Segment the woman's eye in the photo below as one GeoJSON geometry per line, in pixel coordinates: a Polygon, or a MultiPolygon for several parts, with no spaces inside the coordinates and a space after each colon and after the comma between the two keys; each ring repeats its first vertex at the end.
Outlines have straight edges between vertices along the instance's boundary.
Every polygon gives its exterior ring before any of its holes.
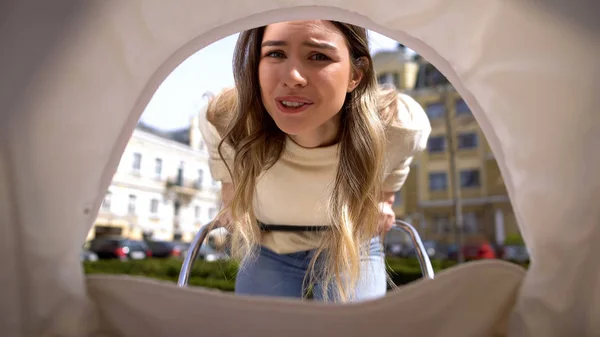
{"type": "Polygon", "coordinates": [[[282,52],[276,51],[272,51],[265,54],[265,57],[276,58],[284,58],[284,54],[282,52]]]}
{"type": "Polygon", "coordinates": [[[313,60],[321,61],[332,60],[329,57],[323,54],[318,53],[316,54],[311,55],[310,59],[313,60]]]}

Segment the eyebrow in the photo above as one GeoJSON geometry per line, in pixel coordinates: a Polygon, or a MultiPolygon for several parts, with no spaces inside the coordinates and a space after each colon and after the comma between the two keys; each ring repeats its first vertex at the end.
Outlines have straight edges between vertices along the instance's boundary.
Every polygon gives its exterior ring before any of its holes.
{"type": "MultiPolygon", "coordinates": [[[[305,46],[322,49],[337,50],[337,48],[334,44],[326,42],[305,41],[303,44],[305,46]]],[[[276,46],[285,46],[289,45],[284,41],[278,40],[267,40],[262,43],[261,47],[276,46]]]]}

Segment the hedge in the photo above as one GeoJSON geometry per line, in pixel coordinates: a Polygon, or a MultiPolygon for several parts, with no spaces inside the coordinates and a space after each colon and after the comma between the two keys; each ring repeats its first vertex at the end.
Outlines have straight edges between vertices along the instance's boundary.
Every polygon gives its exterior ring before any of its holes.
{"type": "MultiPolygon", "coordinates": [[[[177,282],[180,271],[182,265],[182,261],[177,259],[157,259],[135,260],[122,261],[114,259],[115,260],[101,260],[93,262],[87,261],[83,263],[84,270],[86,274],[123,274],[137,276],[141,276],[174,282],[177,282]]],[[[237,271],[237,265],[235,262],[223,261],[209,262],[201,261],[197,261],[192,268],[188,282],[189,285],[220,289],[226,291],[234,291],[235,277],[237,271]]]]}
{"type": "MultiPolygon", "coordinates": [[[[113,260],[101,260],[93,262],[83,262],[85,274],[123,274],[141,276],[173,282],[177,282],[182,263],[179,259],[148,259],[146,260],[131,260],[127,261],[113,260]]],[[[199,260],[195,263],[191,271],[188,285],[219,289],[225,291],[233,291],[238,265],[235,261],[225,261],[207,262],[199,260]]],[[[388,272],[394,284],[400,285],[412,282],[422,277],[418,259],[387,258],[388,272]]],[[[454,261],[438,260],[432,260],[432,266],[435,272],[448,268],[456,264],[454,261]]]]}

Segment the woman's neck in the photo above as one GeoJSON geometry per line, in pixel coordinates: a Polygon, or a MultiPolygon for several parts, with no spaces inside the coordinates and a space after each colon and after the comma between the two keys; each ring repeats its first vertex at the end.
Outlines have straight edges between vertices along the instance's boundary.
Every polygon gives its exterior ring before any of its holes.
{"type": "Polygon", "coordinates": [[[295,143],[304,148],[314,148],[331,146],[339,142],[339,114],[334,117],[314,130],[302,134],[292,135],[288,135],[295,143]]]}

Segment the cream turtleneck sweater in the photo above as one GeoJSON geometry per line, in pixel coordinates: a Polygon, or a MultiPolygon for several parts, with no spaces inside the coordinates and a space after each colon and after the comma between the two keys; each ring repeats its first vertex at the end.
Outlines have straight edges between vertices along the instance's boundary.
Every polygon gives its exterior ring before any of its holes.
{"type": "MultiPolygon", "coordinates": [[[[258,177],[254,202],[254,210],[258,221],[268,224],[307,226],[321,226],[327,224],[327,206],[338,165],[338,145],[316,148],[303,148],[287,137],[282,157],[273,166],[258,177]]],[[[383,191],[388,192],[398,191],[403,186],[410,169],[410,164],[414,155],[425,148],[431,129],[429,121],[421,106],[413,99],[406,95],[400,95],[398,105],[399,109],[397,118],[386,133],[387,142],[383,191]]],[[[262,244],[277,253],[282,254],[314,249],[318,243],[318,232],[268,232],[263,234],[262,244]]],[[[214,179],[227,183],[232,179],[218,153],[219,135],[214,126],[206,121],[206,117],[201,115],[201,130],[209,151],[209,166],[214,179]]],[[[223,153],[231,168],[233,164],[233,150],[224,144],[223,153]]]]}

